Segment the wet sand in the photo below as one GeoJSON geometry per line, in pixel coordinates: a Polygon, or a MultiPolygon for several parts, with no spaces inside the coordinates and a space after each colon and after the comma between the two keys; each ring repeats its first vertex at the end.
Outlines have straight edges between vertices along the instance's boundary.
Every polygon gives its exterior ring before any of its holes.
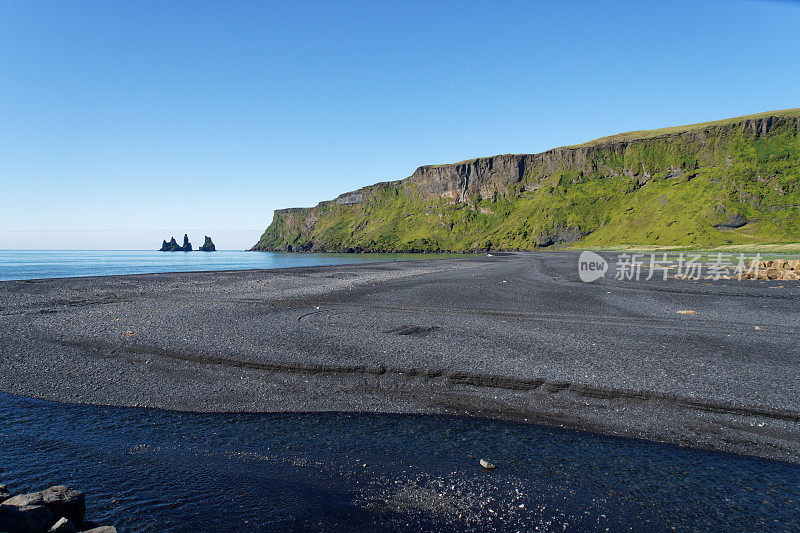
{"type": "Polygon", "coordinates": [[[462,414],[518,420],[747,454],[800,464],[800,351],[797,344],[800,284],[789,282],[616,281],[608,278],[588,285],[578,280],[576,253],[550,252],[483,257],[260,271],[161,274],[0,282],[0,391],[64,402],[153,407],[189,411],[343,411],[462,414]]]}

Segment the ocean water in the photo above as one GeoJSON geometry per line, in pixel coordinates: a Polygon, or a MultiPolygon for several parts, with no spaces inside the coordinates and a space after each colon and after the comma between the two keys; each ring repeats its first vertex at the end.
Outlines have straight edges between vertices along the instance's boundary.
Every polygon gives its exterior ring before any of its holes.
{"type": "Polygon", "coordinates": [[[179,252],[96,250],[0,250],[0,281],[48,278],[172,272],[283,268],[309,266],[335,265],[447,257],[449,254],[350,254],[316,253],[253,252],[239,251],[193,252],[179,252]]]}
{"type": "Polygon", "coordinates": [[[60,404],[0,394],[0,483],[8,483],[13,492],[37,490],[61,482],[87,491],[88,518],[129,532],[212,531],[561,531],[800,531],[800,466],[740,456],[515,423],[445,416],[350,414],[193,414],[154,410],[60,404]],[[480,457],[490,458],[498,467],[487,473],[477,465],[480,457]]]}

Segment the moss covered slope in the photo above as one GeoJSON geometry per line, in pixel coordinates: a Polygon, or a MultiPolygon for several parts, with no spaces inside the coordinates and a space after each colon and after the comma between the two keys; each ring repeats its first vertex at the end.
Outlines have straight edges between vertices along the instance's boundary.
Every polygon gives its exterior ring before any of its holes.
{"type": "Polygon", "coordinates": [[[253,250],[373,251],[433,251],[526,250],[569,242],[588,247],[624,245],[659,246],[712,246],[726,244],[776,244],[800,241],[800,108],[687,126],[619,134],[574,146],[558,148],[538,154],[503,155],[451,164],[419,167],[409,179],[372,185],[309,208],[275,210],[274,219],[253,250]]]}

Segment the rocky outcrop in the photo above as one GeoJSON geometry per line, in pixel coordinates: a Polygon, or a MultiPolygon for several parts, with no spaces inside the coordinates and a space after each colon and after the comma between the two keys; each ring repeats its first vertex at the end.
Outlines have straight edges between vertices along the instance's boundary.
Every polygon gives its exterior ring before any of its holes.
{"type": "Polygon", "coordinates": [[[737,213],[737,214],[730,216],[724,221],[720,223],[714,225],[715,228],[722,230],[728,230],[737,229],[745,226],[748,222],[747,218],[742,215],[737,213]]]}
{"type": "Polygon", "coordinates": [[[169,242],[164,240],[160,249],[160,251],[182,251],[181,246],[178,244],[173,236],[169,242]]]}
{"type": "Polygon", "coordinates": [[[179,245],[173,236],[169,242],[165,240],[163,241],[162,246],[159,251],[169,251],[173,252],[178,251],[192,251],[192,246],[188,238],[188,234],[184,234],[183,245],[179,245]]]}
{"type": "MultiPolygon", "coordinates": [[[[96,525],[84,520],[86,511],[85,498],[84,493],[62,485],[51,487],[43,491],[12,496],[4,486],[0,485],[0,494],[11,496],[0,499],[0,531],[8,533],[67,533],[81,531],[94,531],[96,525]]],[[[113,532],[117,531],[112,526],[103,531],[113,532]]]]}
{"type": "Polygon", "coordinates": [[[56,520],[51,511],[41,505],[7,505],[4,503],[0,505],[0,531],[11,533],[43,533],[47,532],[50,526],[56,520]]]}
{"type": "MultiPolygon", "coordinates": [[[[311,251],[451,251],[528,249],[579,242],[590,236],[599,244],[662,244],[667,236],[669,244],[686,245],[723,244],[732,238],[746,242],[748,236],[731,232],[760,219],[765,210],[773,220],[795,220],[799,217],[769,214],[781,211],[798,212],[800,189],[792,173],[800,162],[800,110],[796,109],[688,126],[615,135],[576,146],[561,147],[537,154],[508,154],[469,160],[453,164],[421,166],[407,179],[379,183],[349,192],[313,207],[276,210],[272,222],[252,250],[311,251]],[[675,206],[675,202],[697,197],[697,205],[675,206]],[[685,219],[692,219],[692,227],[681,226],[685,219]]],[[[779,239],[792,239],[788,226],[779,239]]],[[[775,232],[776,223],[763,228],[763,232],[775,232]]]]}
{"type": "Polygon", "coordinates": [[[579,241],[583,236],[582,228],[559,226],[550,231],[548,231],[537,234],[534,238],[537,247],[546,247],[558,244],[570,244],[579,241]]]}
{"type": "Polygon", "coordinates": [[[202,245],[197,249],[200,251],[205,251],[209,252],[211,251],[215,251],[216,249],[214,244],[209,236],[205,236],[203,245],[202,245]]]}

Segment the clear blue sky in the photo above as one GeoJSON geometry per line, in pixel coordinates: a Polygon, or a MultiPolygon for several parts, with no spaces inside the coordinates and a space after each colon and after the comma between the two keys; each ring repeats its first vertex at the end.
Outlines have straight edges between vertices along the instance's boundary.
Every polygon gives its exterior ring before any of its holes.
{"type": "Polygon", "coordinates": [[[800,3],[775,1],[579,2],[430,2],[254,2],[148,1],[44,2],[21,0],[0,2],[0,248],[9,246],[8,233],[20,230],[172,229],[249,230],[255,239],[268,224],[274,208],[311,205],[366,184],[408,176],[420,164],[453,162],[477,156],[539,151],[623,131],[668,126],[800,106],[800,3]]]}

